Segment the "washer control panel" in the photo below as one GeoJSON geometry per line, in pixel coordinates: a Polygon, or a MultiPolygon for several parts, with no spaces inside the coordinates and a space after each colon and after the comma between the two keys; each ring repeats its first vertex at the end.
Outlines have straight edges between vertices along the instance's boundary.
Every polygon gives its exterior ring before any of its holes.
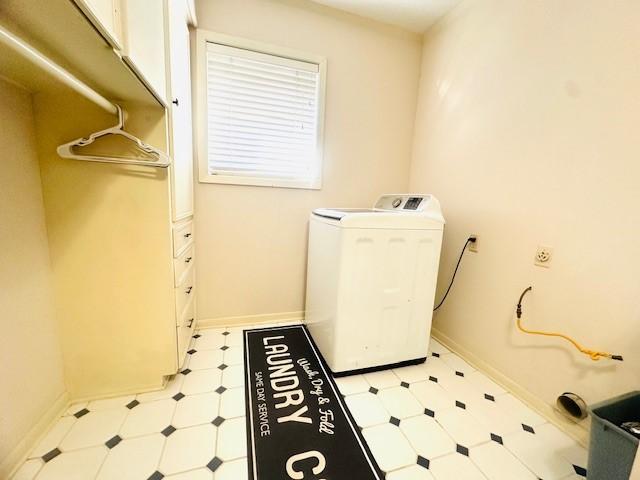
{"type": "Polygon", "coordinates": [[[383,210],[413,212],[419,212],[425,210],[426,206],[430,200],[431,196],[429,195],[407,194],[390,194],[381,196],[373,207],[378,210],[383,210]]]}
{"type": "Polygon", "coordinates": [[[406,201],[403,208],[406,210],[417,210],[419,206],[423,199],[422,197],[411,197],[406,200],[406,201]]]}

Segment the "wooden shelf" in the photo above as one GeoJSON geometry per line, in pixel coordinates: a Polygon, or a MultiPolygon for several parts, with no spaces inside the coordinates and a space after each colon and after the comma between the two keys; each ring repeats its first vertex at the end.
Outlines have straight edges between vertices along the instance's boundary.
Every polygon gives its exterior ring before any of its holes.
{"type": "MultiPolygon", "coordinates": [[[[18,36],[92,88],[113,102],[125,101],[151,106],[162,106],[154,97],[71,0],[1,0],[0,5],[0,24],[18,36]]],[[[8,47],[0,45],[0,75],[34,92],[54,92],[60,89],[58,82],[39,68],[8,47]]]]}

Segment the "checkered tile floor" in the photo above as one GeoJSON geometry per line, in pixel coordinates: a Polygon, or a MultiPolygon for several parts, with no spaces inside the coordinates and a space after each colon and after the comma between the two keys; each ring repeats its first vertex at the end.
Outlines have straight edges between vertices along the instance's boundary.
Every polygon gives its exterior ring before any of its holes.
{"type": "MultiPolygon", "coordinates": [[[[426,364],[337,379],[337,383],[352,413],[387,480],[556,480],[583,479],[586,475],[586,452],[571,439],[457,356],[433,340],[426,364]]],[[[201,330],[196,334],[181,374],[176,375],[162,391],[96,401],[74,405],[58,421],[31,454],[12,480],[158,480],[163,478],[177,480],[242,480],[247,479],[242,332],[239,328],[201,330]]]]}

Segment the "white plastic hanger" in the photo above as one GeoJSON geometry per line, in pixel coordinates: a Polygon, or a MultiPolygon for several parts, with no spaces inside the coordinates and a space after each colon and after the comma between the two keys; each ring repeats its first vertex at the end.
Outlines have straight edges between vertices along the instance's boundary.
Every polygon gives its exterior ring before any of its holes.
{"type": "Polygon", "coordinates": [[[166,168],[170,165],[171,161],[169,156],[164,152],[152,146],[147,144],[138,138],[124,131],[124,116],[121,107],[116,105],[118,116],[118,124],[112,127],[93,133],[86,138],[80,138],[68,143],[58,146],[57,152],[61,157],[69,159],[90,161],[108,163],[114,163],[136,165],[142,165],[166,168]],[[108,135],[117,135],[125,138],[131,140],[142,153],[151,157],[150,159],[146,159],[118,156],[85,155],[79,154],[74,151],[74,147],[83,147],[91,144],[97,139],[108,135]]]}

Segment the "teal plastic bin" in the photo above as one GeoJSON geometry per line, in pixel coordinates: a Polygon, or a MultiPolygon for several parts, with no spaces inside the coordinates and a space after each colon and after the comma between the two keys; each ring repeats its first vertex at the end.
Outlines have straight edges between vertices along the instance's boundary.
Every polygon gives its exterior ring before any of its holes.
{"type": "Polygon", "coordinates": [[[618,426],[627,421],[640,421],[640,391],[634,391],[594,405],[589,408],[592,418],[587,476],[588,480],[628,480],[630,475],[639,442],[640,440],[618,426]]]}

